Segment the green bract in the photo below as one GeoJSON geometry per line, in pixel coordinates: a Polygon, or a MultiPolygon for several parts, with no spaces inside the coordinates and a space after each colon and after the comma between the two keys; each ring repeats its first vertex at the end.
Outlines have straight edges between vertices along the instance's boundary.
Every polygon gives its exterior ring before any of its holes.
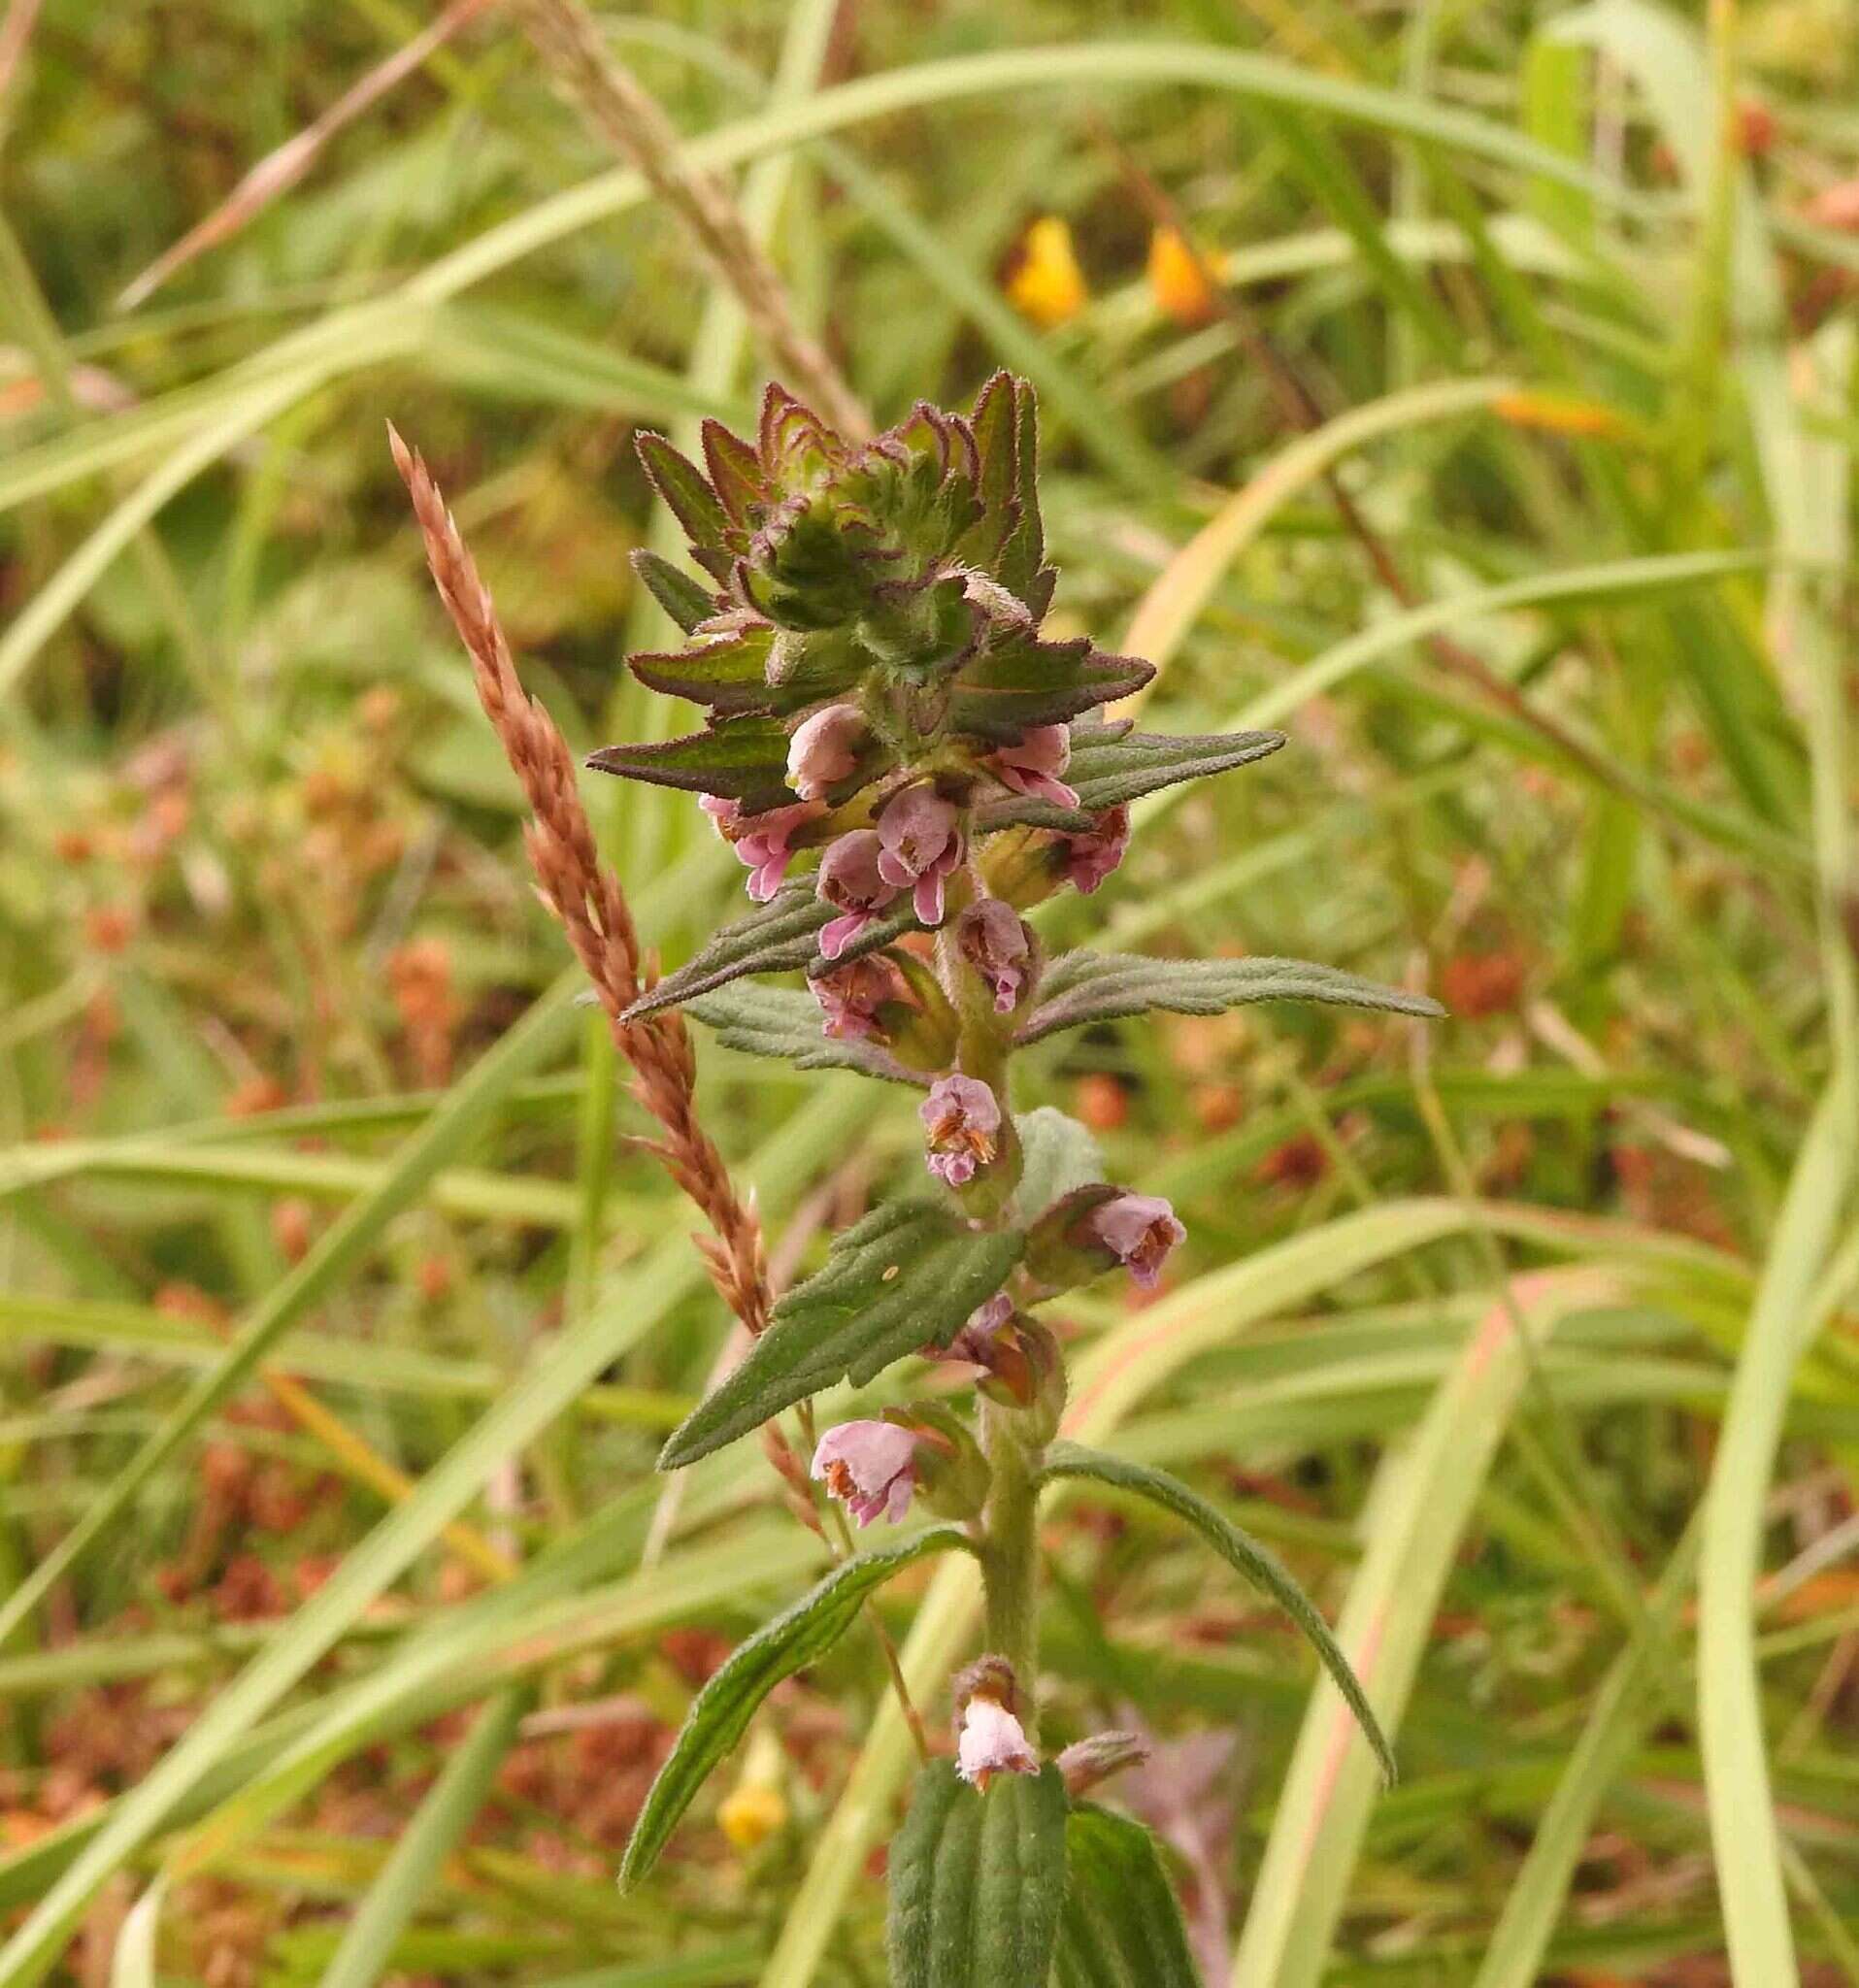
{"type": "Polygon", "coordinates": [[[778,385],[768,389],[754,442],[706,422],[703,470],[656,435],[641,439],[646,470],[686,532],[691,557],[715,585],[710,594],[651,553],[639,555],[641,578],[690,638],[682,648],[630,659],[641,681],[709,708],[708,730],[669,744],[608,748],[589,763],[608,772],[742,800],[751,812],[780,805],[786,721],[836,700],[856,703],[887,749],[860,774],[853,792],[934,751],[955,772],[988,749],[1138,689],[1153,674],[1147,663],[1105,653],[1087,641],[1044,642],[1038,633],[1053,592],[1038,502],[1035,400],[1027,383],[996,374],[967,418],[920,404],[906,420],[867,444],[848,444],[778,385]]]}

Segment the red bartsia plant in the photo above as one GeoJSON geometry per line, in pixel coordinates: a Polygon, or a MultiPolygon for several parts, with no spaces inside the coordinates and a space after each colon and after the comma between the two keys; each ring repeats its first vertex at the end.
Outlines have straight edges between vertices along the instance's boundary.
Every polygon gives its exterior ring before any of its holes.
{"type": "MultiPolygon", "coordinates": [[[[905,1524],[919,1504],[938,1521],[847,1560],[732,1656],[700,1694],[643,1811],[621,1870],[629,1884],[647,1875],[707,1773],[729,1754],[771,1687],[828,1649],[876,1588],[906,1563],[951,1550],[976,1556],[986,1594],[988,1653],[952,1681],[954,1756],[925,1766],[890,1856],[892,1977],[900,1984],[1045,1988],[1055,1962],[1068,1980],[1109,1942],[1145,1981],[1191,1983],[1193,1970],[1155,1846],[1141,1828],[1080,1799],[1089,1786],[1141,1755],[1127,1736],[1101,1735],[1047,1762],[1038,1745],[1038,1504],[1056,1478],[1090,1478],[1159,1503],[1286,1610],[1311,1641],[1389,1772],[1392,1759],[1363,1694],[1321,1616],[1271,1554],[1176,1478],[1056,1440],[1067,1380],[1059,1344],[1036,1314],[1043,1302],[1113,1270],[1150,1287],[1185,1232],[1167,1202],[1107,1181],[1086,1130],[1049,1110],[1015,1113],[1010,1074],[1015,1052],[1062,1030],[1157,1010],[1201,1014],[1262,1000],[1301,999],[1432,1015],[1434,1003],[1321,967],[1284,959],[1184,961],[1079,950],[1049,956],[1023,913],[1059,891],[1094,892],[1124,859],[1134,802],[1163,787],[1246,766],[1283,746],[1279,734],[1158,737],[1101,714],[1153,675],[1147,663],[1041,633],[1057,578],[1044,555],[1032,388],[1002,373],[964,416],[922,406],[872,442],[847,441],[781,388],[770,387],[754,439],[707,423],[701,468],[655,435],[641,439],[644,466],[686,535],[693,574],[647,551],[634,555],[642,579],[686,638],[679,648],[630,659],[644,684],[708,708],[704,728],[666,742],[606,747],[587,762],[605,773],[689,790],[747,869],[751,909],[666,978],[607,1001],[648,1092],[688,1062],[658,1034],[681,1010],[736,1047],[919,1088],[927,1192],[884,1203],[834,1240],[825,1266],[776,1304],[746,1356],[671,1435],[660,1468],[683,1469],[844,1381],[867,1388],[911,1356],[963,1363],[976,1376],[971,1411],[911,1401],[819,1436],[811,1472],[859,1527],[905,1524]]],[[[548,876],[547,814],[565,779],[552,760],[535,788],[539,870],[586,960],[616,913],[548,876]]],[[[707,1164],[687,1169],[735,1267],[752,1260],[707,1164]]]]}

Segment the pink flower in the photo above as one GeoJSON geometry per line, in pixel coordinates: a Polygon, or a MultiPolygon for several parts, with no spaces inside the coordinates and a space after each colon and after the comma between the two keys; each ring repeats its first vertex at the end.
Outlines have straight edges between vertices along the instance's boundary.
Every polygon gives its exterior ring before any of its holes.
{"type": "Polygon", "coordinates": [[[983,1366],[989,1364],[996,1340],[1013,1316],[1015,1309],[1012,1299],[1005,1292],[1000,1292],[974,1310],[948,1346],[948,1357],[983,1366]]]}
{"type": "Polygon", "coordinates": [[[1186,1232],[1166,1199],[1125,1193],[1094,1209],[1087,1219],[1086,1229],[1110,1250],[1143,1288],[1154,1288],[1166,1256],[1184,1240],[1186,1232]]]}
{"type": "Polygon", "coordinates": [[[972,1180],[979,1167],[989,1165],[996,1155],[1002,1117],[1000,1106],[991,1089],[979,1080],[957,1073],[939,1078],[918,1110],[927,1135],[929,1171],[953,1189],[972,1180]]]}
{"type": "Polygon", "coordinates": [[[957,1750],[957,1770],[962,1778],[984,1793],[992,1777],[1001,1773],[1038,1774],[1041,1762],[1027,1741],[1023,1728],[1013,1714],[994,1699],[979,1695],[971,1698],[963,1709],[957,1750]]]}
{"type": "Polygon", "coordinates": [[[862,1530],[880,1515],[896,1524],[907,1514],[915,1481],[913,1462],[916,1439],[911,1431],[880,1420],[855,1420],[828,1430],[819,1441],[812,1464],[812,1477],[825,1482],[831,1495],[845,1505],[862,1530]]]}
{"type": "Polygon", "coordinates": [[[869,955],[845,962],[810,982],[824,1015],[823,1034],[833,1040],[863,1040],[878,1035],[877,1018],[879,1009],[901,996],[901,983],[894,968],[880,956],[869,955]]]}
{"type": "Polygon", "coordinates": [[[881,874],[880,835],[875,830],[857,830],[841,837],[827,847],[817,876],[816,895],[843,914],[822,927],[818,941],[822,957],[834,961],[881,910],[894,901],[900,890],[881,874]]]}
{"type": "Polygon", "coordinates": [[[869,739],[869,727],[860,710],[849,703],[824,707],[806,719],[790,737],[786,762],[788,781],[805,801],[823,800],[828,789],[857,772],[861,748],[869,739]]]}
{"type": "Polygon", "coordinates": [[[1025,924],[1010,905],[1000,898],[981,898],[959,916],[955,928],[958,947],[966,961],[991,985],[997,1013],[1011,1012],[1019,1002],[1032,964],[1032,948],[1025,924]]]}
{"type": "Polygon", "coordinates": [[[1049,801],[1064,808],[1077,808],[1079,798],[1076,790],[1059,779],[1069,765],[1071,738],[1069,726],[1056,724],[1030,728],[1016,745],[1002,747],[987,757],[987,765],[1010,790],[1049,801]]]}
{"type": "Polygon", "coordinates": [[[945,908],[945,878],[959,866],[965,849],[957,810],[926,783],[909,787],[892,798],[879,817],[878,832],[883,847],[878,865],[884,879],[901,889],[913,886],[913,904],[918,919],[927,927],[941,924],[945,908]]]}
{"type": "Polygon", "coordinates": [[[746,888],[755,902],[767,902],[780,886],[795,851],[792,840],[799,830],[820,817],[825,809],[812,802],[803,802],[746,816],[738,801],[704,794],[699,804],[751,874],[746,888]]]}
{"type": "Polygon", "coordinates": [[[1127,806],[1120,805],[1099,813],[1091,830],[1079,835],[1061,835],[1057,840],[1065,877],[1080,893],[1091,894],[1121,864],[1130,840],[1130,817],[1127,806]]]}

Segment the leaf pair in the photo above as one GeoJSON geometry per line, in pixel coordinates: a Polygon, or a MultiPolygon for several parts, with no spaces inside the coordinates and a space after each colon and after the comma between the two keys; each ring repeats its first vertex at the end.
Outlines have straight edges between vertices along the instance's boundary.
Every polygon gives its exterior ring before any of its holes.
{"type": "Polygon", "coordinates": [[[891,1846],[887,1940],[893,1988],[1046,1988],[1056,1965],[1057,1988],[1200,1988],[1177,1903],[1154,1838],[1141,1825],[1093,1805],[1070,1806],[1059,1769],[1048,1764],[1038,1775],[999,1776],[984,1794],[964,1783],[949,1763],[938,1760],[919,1773],[906,1821],[891,1846]]]}

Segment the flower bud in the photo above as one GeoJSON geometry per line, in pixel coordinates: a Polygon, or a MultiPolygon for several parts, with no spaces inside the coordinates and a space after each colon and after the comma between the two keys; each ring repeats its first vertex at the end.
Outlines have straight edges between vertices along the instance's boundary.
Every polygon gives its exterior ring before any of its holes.
{"type": "Polygon", "coordinates": [[[1048,801],[1059,807],[1074,809],[1079,805],[1077,791],[1058,778],[1068,769],[1072,737],[1066,724],[1030,727],[1017,744],[1002,747],[986,757],[984,763],[1011,791],[1048,801]]]}
{"type": "Polygon", "coordinates": [[[940,925],[945,913],[945,878],[961,864],[965,845],[957,809],[928,784],[916,784],[897,793],[884,807],[877,820],[881,848],[877,863],[882,878],[897,889],[912,888],[917,917],[926,926],[940,925]]]}
{"type": "Polygon", "coordinates": [[[997,897],[985,897],[969,907],[959,917],[954,928],[958,949],[969,965],[990,985],[997,1013],[1010,1013],[1020,1004],[1033,971],[1034,951],[1030,931],[1011,906],[997,897]]]}
{"type": "Polygon", "coordinates": [[[853,778],[871,756],[870,748],[876,744],[868,722],[856,705],[842,703],[825,707],[805,719],[790,736],[786,763],[788,782],[804,800],[816,801],[828,798],[829,790],[853,778]]]}
{"type": "Polygon", "coordinates": [[[856,830],[839,838],[827,847],[816,879],[816,896],[842,913],[822,927],[819,937],[820,955],[833,961],[900,893],[880,873],[879,860],[881,848],[879,835],[873,830],[856,830]]]}
{"type": "Polygon", "coordinates": [[[1138,1734],[1125,1731],[1111,1731],[1090,1736],[1065,1748],[1058,1756],[1057,1764],[1064,1778],[1067,1794],[1075,1801],[1113,1775],[1145,1763],[1151,1750],[1147,1741],[1138,1734]]]}

